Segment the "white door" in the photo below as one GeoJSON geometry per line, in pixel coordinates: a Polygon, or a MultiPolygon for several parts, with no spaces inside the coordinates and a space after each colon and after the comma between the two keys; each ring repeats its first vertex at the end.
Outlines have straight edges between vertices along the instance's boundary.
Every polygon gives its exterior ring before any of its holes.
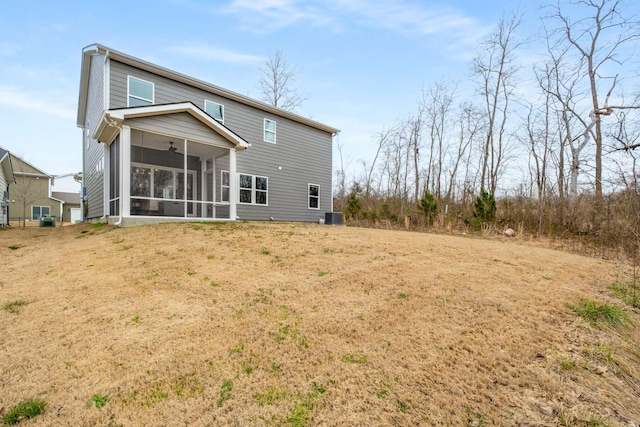
{"type": "Polygon", "coordinates": [[[81,209],[79,208],[71,208],[70,211],[71,219],[71,223],[73,224],[77,222],[81,222],[81,209]]]}

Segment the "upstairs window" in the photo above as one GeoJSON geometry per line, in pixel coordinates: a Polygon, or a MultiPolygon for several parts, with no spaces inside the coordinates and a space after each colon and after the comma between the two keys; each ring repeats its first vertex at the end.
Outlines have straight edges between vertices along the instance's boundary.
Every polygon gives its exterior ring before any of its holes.
{"type": "Polygon", "coordinates": [[[134,107],[152,105],[154,104],[154,84],[150,82],[132,76],[128,76],[128,107],[134,107]]]}
{"type": "Polygon", "coordinates": [[[308,184],[308,208],[311,209],[319,209],[319,186],[314,184],[308,184]]]}
{"type": "Polygon", "coordinates": [[[224,106],[218,103],[209,100],[205,100],[204,106],[205,112],[217,120],[223,123],[224,121],[224,106]]]}
{"type": "Polygon", "coordinates": [[[265,118],[264,121],[264,141],[267,142],[272,143],[276,143],[276,122],[265,118]]]}

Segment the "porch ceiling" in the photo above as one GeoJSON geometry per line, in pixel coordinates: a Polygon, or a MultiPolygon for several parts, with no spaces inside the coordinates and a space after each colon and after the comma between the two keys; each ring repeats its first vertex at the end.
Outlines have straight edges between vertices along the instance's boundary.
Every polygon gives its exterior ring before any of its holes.
{"type": "MultiPolygon", "coordinates": [[[[177,150],[176,153],[184,154],[184,140],[168,136],[140,130],[136,129],[132,129],[131,140],[131,144],[135,146],[139,146],[161,151],[168,151],[172,141],[174,146],[177,150]]],[[[187,148],[188,155],[203,158],[210,158],[213,152],[220,155],[228,153],[228,149],[221,148],[188,141],[187,148]]]]}

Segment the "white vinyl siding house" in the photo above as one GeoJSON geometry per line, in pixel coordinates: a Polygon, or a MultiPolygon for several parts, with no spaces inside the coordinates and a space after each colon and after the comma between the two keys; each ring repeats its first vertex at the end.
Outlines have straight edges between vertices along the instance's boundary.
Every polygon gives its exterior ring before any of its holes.
{"type": "Polygon", "coordinates": [[[123,225],[174,220],[256,220],[317,221],[331,211],[332,143],[337,129],[273,107],[247,97],[99,45],[92,45],[83,50],[78,125],[84,129],[83,186],[88,220],[107,220],[123,225]],[[309,196],[308,182],[314,183],[318,196],[309,196]],[[104,161],[104,168],[97,173],[95,167],[104,161]]]}

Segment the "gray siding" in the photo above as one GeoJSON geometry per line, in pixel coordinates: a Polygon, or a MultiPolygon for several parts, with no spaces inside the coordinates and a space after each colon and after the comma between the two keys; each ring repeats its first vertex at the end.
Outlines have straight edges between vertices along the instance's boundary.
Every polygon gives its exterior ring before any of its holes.
{"type": "Polygon", "coordinates": [[[197,119],[188,113],[175,113],[166,115],[145,117],[126,120],[126,124],[134,128],[142,129],[167,135],[174,136],[179,139],[188,139],[197,142],[201,142],[225,148],[230,148],[234,145],[197,119]]]}
{"type": "Polygon", "coordinates": [[[127,106],[127,76],[131,75],[154,83],[154,95],[156,104],[190,101],[204,110],[204,101],[207,99],[224,105],[224,124],[252,145],[249,149],[237,154],[237,172],[268,177],[268,206],[239,204],[237,211],[240,219],[266,220],[272,217],[277,220],[306,221],[317,221],[331,210],[332,150],[332,136],[328,133],[238,102],[215,95],[207,92],[112,60],[110,64],[110,108],[121,108],[127,106]],[[320,210],[308,209],[308,183],[320,185],[320,210]],[[276,144],[263,142],[263,122],[264,118],[276,121],[276,144]]]}
{"type": "Polygon", "coordinates": [[[104,216],[104,177],[103,164],[104,146],[91,137],[98,124],[104,109],[104,57],[100,55],[94,55],[91,59],[90,80],[88,91],[87,110],[83,140],[84,159],[83,172],[85,190],[87,195],[88,210],[87,219],[104,216]]]}

